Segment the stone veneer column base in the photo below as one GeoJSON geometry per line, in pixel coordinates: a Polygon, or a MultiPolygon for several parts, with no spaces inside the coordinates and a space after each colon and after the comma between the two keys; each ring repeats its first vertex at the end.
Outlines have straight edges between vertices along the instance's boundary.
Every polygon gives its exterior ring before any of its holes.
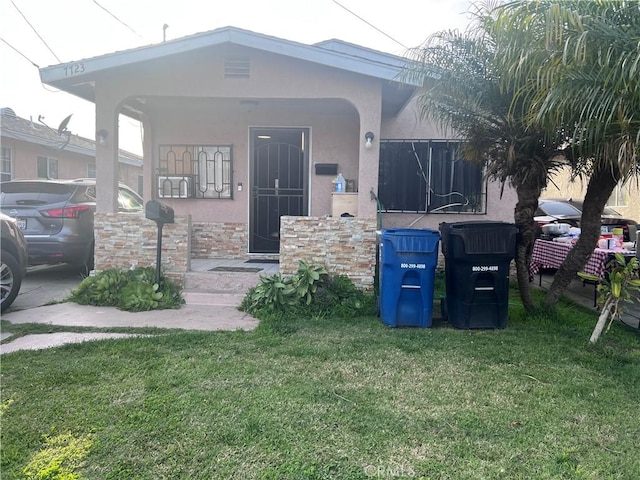
{"type": "Polygon", "coordinates": [[[323,264],[331,274],[348,276],[358,288],[369,290],[373,289],[376,258],[376,221],[372,219],[365,219],[354,217],[294,217],[282,216],[281,221],[280,262],[280,272],[284,275],[292,275],[296,272],[300,260],[323,264]]]}
{"type": "MultiPolygon", "coordinates": [[[[156,266],[158,229],[156,223],[145,218],[144,212],[134,213],[117,213],[111,214],[95,213],[94,222],[95,246],[95,270],[100,271],[114,268],[121,269],[128,269],[132,267],[139,267],[156,266]]],[[[175,218],[175,223],[163,225],[162,249],[161,258],[163,272],[170,278],[182,284],[184,273],[190,270],[191,235],[191,216],[180,216],[175,218]]]]}

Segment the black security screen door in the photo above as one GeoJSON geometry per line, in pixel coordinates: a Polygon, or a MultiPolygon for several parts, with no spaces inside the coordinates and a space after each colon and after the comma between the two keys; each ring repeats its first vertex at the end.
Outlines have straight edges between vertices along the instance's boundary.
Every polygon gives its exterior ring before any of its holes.
{"type": "Polygon", "coordinates": [[[253,128],[251,132],[251,196],[249,236],[251,253],[278,253],[280,244],[280,216],[306,216],[308,212],[308,130],[288,128],[253,128]]]}

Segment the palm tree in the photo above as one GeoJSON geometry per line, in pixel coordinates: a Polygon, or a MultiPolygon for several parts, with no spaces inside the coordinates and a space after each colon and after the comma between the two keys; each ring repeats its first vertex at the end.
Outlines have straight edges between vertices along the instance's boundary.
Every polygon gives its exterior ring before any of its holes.
{"type": "MultiPolygon", "coordinates": [[[[517,280],[523,305],[533,307],[529,289],[529,264],[535,236],[534,214],[541,191],[546,186],[550,171],[560,166],[554,158],[557,142],[551,142],[540,132],[526,126],[523,115],[512,108],[517,87],[502,88],[500,81],[502,73],[497,69],[495,60],[496,48],[495,40],[483,26],[491,20],[488,9],[479,9],[476,14],[478,22],[466,32],[444,31],[432,35],[422,47],[410,51],[411,62],[404,75],[408,79],[421,82],[425,89],[418,99],[421,117],[435,121],[443,128],[453,130],[465,140],[464,158],[484,165],[487,178],[511,185],[516,191],[518,200],[514,210],[514,220],[519,232],[516,249],[517,280]]],[[[521,99],[520,112],[527,112],[526,101],[521,99]]]]}
{"type": "Polygon", "coordinates": [[[567,0],[560,2],[553,0],[539,0],[535,2],[520,0],[503,5],[496,10],[496,20],[489,28],[496,39],[496,57],[504,74],[502,78],[504,87],[517,90],[516,100],[511,107],[512,111],[519,112],[523,103],[527,105],[526,125],[552,134],[562,127],[570,132],[568,144],[574,175],[581,175],[589,179],[581,222],[581,237],[556,275],[545,301],[552,308],[577,272],[584,267],[600,235],[600,217],[606,202],[617,184],[639,174],[638,156],[640,141],[640,89],[638,83],[640,72],[640,3],[634,0],[567,0]]]}

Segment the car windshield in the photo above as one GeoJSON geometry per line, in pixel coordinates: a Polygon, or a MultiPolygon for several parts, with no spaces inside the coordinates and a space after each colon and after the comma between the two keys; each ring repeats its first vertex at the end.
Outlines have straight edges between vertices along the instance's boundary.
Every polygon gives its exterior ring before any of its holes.
{"type": "Polygon", "coordinates": [[[620,213],[618,212],[612,208],[608,207],[604,207],[603,214],[606,215],[620,216],[620,213]]]}
{"type": "Polygon", "coordinates": [[[142,199],[133,193],[125,189],[121,188],[119,190],[119,195],[118,199],[119,203],[119,207],[124,210],[142,210],[143,206],[142,199]]]}
{"type": "MultiPolygon", "coordinates": [[[[607,206],[605,206],[603,210],[603,215],[614,216],[621,216],[619,212],[618,212],[612,208],[607,206]]],[[[583,209],[583,202],[576,201],[572,201],[573,206],[574,206],[581,212],[583,209]]]]}
{"type": "Polygon", "coordinates": [[[581,215],[581,211],[576,208],[568,203],[558,202],[544,202],[540,207],[547,215],[556,216],[570,216],[581,215]]]}
{"type": "Polygon", "coordinates": [[[55,183],[39,182],[4,182],[0,185],[2,202],[3,205],[31,205],[46,204],[66,201],[72,196],[72,189],[67,185],[55,183]]]}

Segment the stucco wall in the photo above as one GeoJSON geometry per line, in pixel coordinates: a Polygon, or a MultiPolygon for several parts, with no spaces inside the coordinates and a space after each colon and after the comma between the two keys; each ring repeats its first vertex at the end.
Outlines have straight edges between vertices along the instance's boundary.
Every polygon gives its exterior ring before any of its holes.
{"type": "MultiPolygon", "coordinates": [[[[153,62],[130,66],[119,78],[108,78],[108,88],[102,92],[99,81],[95,88],[109,105],[131,96],[143,100],[145,113],[145,201],[153,198],[159,144],[232,145],[234,162],[233,181],[233,200],[164,200],[180,215],[190,214],[196,222],[248,223],[250,198],[249,165],[249,132],[251,127],[298,127],[310,129],[309,161],[308,169],[310,203],[309,214],[318,218],[331,212],[331,176],[315,176],[313,163],[337,163],[345,178],[355,179],[360,193],[358,215],[374,219],[376,215],[376,205],[368,192],[377,191],[379,143],[381,139],[441,139],[454,137],[421,120],[414,100],[398,113],[383,116],[381,100],[382,80],[271,53],[235,46],[208,49],[183,55],[168,62],[153,62]],[[229,56],[244,57],[250,59],[250,78],[224,79],[224,61],[229,56]],[[374,147],[365,151],[363,131],[372,130],[375,134],[374,147]],[[241,182],[244,190],[239,192],[236,185],[241,182]]],[[[488,219],[510,220],[515,203],[507,193],[501,200],[495,195],[498,189],[489,188],[488,219]]],[[[434,223],[461,219],[456,215],[439,215],[434,223]]],[[[415,218],[409,215],[392,221],[404,225],[410,224],[415,218]]]]}
{"type": "MultiPolygon", "coordinates": [[[[249,128],[256,126],[283,127],[292,126],[310,129],[310,143],[308,174],[310,189],[310,214],[320,216],[330,213],[331,176],[315,174],[314,163],[337,163],[345,178],[357,178],[358,152],[356,143],[352,139],[358,136],[358,117],[352,106],[338,100],[328,100],[323,104],[329,102],[342,113],[328,113],[314,112],[323,102],[307,102],[297,105],[296,110],[310,110],[287,112],[286,105],[276,104],[257,106],[255,111],[239,110],[239,102],[209,101],[210,108],[216,112],[212,119],[211,112],[194,109],[188,112],[177,110],[174,115],[164,117],[154,128],[156,137],[166,144],[225,145],[233,145],[233,199],[208,199],[204,200],[186,199],[162,199],[163,203],[171,205],[178,214],[191,214],[195,221],[212,222],[228,222],[247,221],[249,204],[251,196],[249,176],[249,154],[248,150],[249,128]],[[193,127],[186,131],[179,126],[193,121],[193,127]],[[238,192],[237,184],[242,182],[243,190],[238,192]]],[[[153,156],[157,158],[158,144],[154,147],[153,156]]]]}
{"type": "Polygon", "coordinates": [[[69,179],[83,177],[87,177],[87,163],[96,163],[94,158],[62,150],[55,149],[3,137],[1,146],[10,148],[12,156],[13,179],[28,178],[37,178],[37,157],[42,156],[52,158],[58,160],[58,178],[65,179],[69,179]]]}
{"type": "MultiPolygon", "coordinates": [[[[57,178],[62,179],[88,178],[88,164],[95,164],[95,157],[81,154],[62,149],[48,148],[44,146],[5,137],[2,137],[2,146],[10,148],[12,157],[12,179],[24,179],[37,178],[37,162],[38,155],[58,160],[58,174],[57,178]]],[[[138,175],[142,175],[142,168],[124,164],[119,164],[119,181],[123,182],[137,192],[138,175]]]]}

